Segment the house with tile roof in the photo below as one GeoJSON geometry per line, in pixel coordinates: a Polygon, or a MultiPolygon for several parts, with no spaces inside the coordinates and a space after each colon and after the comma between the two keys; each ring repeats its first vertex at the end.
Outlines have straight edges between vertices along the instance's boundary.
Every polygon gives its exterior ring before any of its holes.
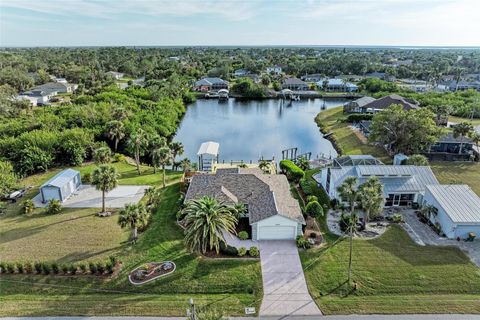
{"type": "Polygon", "coordinates": [[[217,91],[223,89],[228,89],[229,83],[226,81],[220,78],[216,77],[205,77],[195,82],[194,89],[196,91],[210,91],[212,90],[217,91]]]}
{"type": "Polygon", "coordinates": [[[257,168],[231,168],[227,169],[218,169],[215,174],[202,174],[193,176],[185,197],[186,202],[208,196],[230,205],[240,203],[246,205],[248,221],[251,227],[251,239],[256,240],[293,240],[299,235],[303,234],[302,227],[305,223],[302,212],[297,200],[292,197],[289,183],[284,175],[274,175],[266,174],[257,168]]]}

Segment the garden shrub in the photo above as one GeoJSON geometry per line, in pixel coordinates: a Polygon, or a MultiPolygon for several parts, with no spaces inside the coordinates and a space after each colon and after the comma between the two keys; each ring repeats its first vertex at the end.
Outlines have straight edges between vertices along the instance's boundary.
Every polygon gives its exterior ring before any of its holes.
{"type": "Polygon", "coordinates": [[[220,245],[220,252],[226,255],[231,256],[236,256],[238,255],[238,251],[237,248],[227,245],[223,242],[221,242],[220,245]]]}
{"type": "Polygon", "coordinates": [[[117,263],[117,258],[114,256],[109,256],[109,260],[112,265],[115,266],[117,263]]]}
{"type": "Polygon", "coordinates": [[[44,263],[46,262],[42,263],[41,262],[42,273],[46,275],[50,274],[51,270],[51,267],[49,263],[44,263]]]}
{"type": "Polygon", "coordinates": [[[16,268],[19,274],[20,273],[24,273],[24,267],[23,263],[16,263],[16,268]]]}
{"type": "Polygon", "coordinates": [[[323,216],[324,212],[322,207],[317,201],[313,201],[311,202],[310,202],[306,205],[305,210],[306,214],[310,216],[311,217],[317,218],[321,218],[323,216]]]}
{"type": "Polygon", "coordinates": [[[60,269],[59,268],[58,264],[56,263],[52,263],[51,267],[52,271],[54,274],[58,274],[60,269]]]}
{"type": "Polygon", "coordinates": [[[346,232],[348,228],[350,219],[350,216],[348,214],[344,213],[342,213],[340,217],[339,224],[340,229],[342,232],[346,232]]]}
{"type": "Polygon", "coordinates": [[[403,216],[400,214],[394,214],[392,217],[392,222],[397,223],[401,223],[405,220],[403,220],[403,216]]]}
{"type": "Polygon", "coordinates": [[[96,274],[97,272],[97,265],[95,263],[91,262],[89,264],[89,269],[91,274],[96,274]]]}
{"type": "Polygon", "coordinates": [[[363,120],[368,121],[369,121],[373,119],[373,114],[351,114],[347,116],[346,121],[346,122],[353,123],[358,122],[363,120]]]}
{"type": "Polygon", "coordinates": [[[318,201],[318,197],[314,195],[308,195],[307,198],[307,203],[315,201],[319,202],[318,201]]]}
{"type": "Polygon", "coordinates": [[[242,247],[238,249],[238,256],[240,256],[241,257],[246,255],[247,251],[248,250],[244,247],[242,247]]]}
{"type": "Polygon", "coordinates": [[[5,273],[6,271],[6,263],[4,262],[0,262],[0,273],[5,273]]]}
{"type": "Polygon", "coordinates": [[[84,273],[85,273],[87,269],[87,268],[86,264],[82,263],[79,265],[79,267],[83,274],[84,273]]]}
{"type": "Polygon", "coordinates": [[[39,274],[42,272],[42,264],[39,262],[35,262],[34,265],[35,272],[39,274]]]}
{"type": "Polygon", "coordinates": [[[24,266],[25,270],[25,273],[29,274],[33,273],[34,268],[33,267],[32,263],[28,262],[26,262],[24,266]]]}
{"type": "Polygon", "coordinates": [[[254,246],[250,247],[249,251],[249,255],[252,257],[258,257],[260,254],[260,252],[258,248],[254,246]]]}
{"type": "Polygon", "coordinates": [[[7,273],[14,273],[15,271],[15,264],[11,263],[6,263],[5,270],[6,268],[7,273]]]}
{"type": "Polygon", "coordinates": [[[69,271],[71,275],[75,275],[77,272],[77,265],[73,264],[72,264],[68,266],[68,271],[69,271]]]}
{"type": "Polygon", "coordinates": [[[25,214],[31,214],[33,213],[35,209],[35,205],[32,199],[27,199],[24,203],[23,208],[25,209],[23,210],[25,214]]]}
{"type": "Polygon", "coordinates": [[[246,231],[242,231],[238,233],[238,237],[242,240],[247,240],[248,238],[248,233],[246,231]]]}
{"type": "Polygon", "coordinates": [[[115,153],[113,157],[113,162],[117,162],[124,163],[126,162],[126,158],[125,155],[119,153],[115,153]]]}
{"type": "Polygon", "coordinates": [[[49,214],[54,215],[52,214],[57,214],[61,213],[62,209],[62,206],[60,200],[55,199],[51,199],[48,203],[46,210],[46,213],[49,214]]]}
{"type": "Polygon", "coordinates": [[[109,274],[113,273],[114,269],[114,266],[111,261],[109,261],[105,264],[105,268],[106,270],[109,274]]]}
{"type": "Polygon", "coordinates": [[[281,160],[280,163],[280,168],[286,175],[289,180],[297,182],[304,177],[304,171],[296,165],[293,161],[289,160],[281,160]]]}
{"type": "Polygon", "coordinates": [[[61,268],[63,273],[66,274],[68,273],[69,269],[69,268],[67,264],[63,264],[61,268]]]}
{"type": "Polygon", "coordinates": [[[105,273],[105,264],[102,262],[98,262],[97,265],[97,272],[101,275],[105,273]]]}
{"type": "Polygon", "coordinates": [[[81,178],[82,183],[88,184],[91,183],[92,179],[91,173],[89,172],[85,173],[84,173],[81,178]]]}
{"type": "Polygon", "coordinates": [[[296,239],[296,244],[298,248],[308,249],[312,247],[311,246],[310,242],[301,235],[298,235],[296,239]]]}

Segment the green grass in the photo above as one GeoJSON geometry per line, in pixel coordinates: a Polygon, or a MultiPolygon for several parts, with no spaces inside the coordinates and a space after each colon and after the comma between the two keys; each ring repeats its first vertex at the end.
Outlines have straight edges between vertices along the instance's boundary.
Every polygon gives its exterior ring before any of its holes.
{"type": "Polygon", "coordinates": [[[435,175],[441,184],[466,184],[470,186],[475,193],[480,196],[480,163],[470,162],[432,162],[431,167],[435,175]]]}
{"type": "Polygon", "coordinates": [[[301,257],[309,290],[323,312],[327,314],[350,313],[480,313],[480,272],[459,249],[451,247],[422,247],[415,244],[399,226],[393,226],[381,237],[371,240],[354,240],[353,267],[353,280],[358,283],[358,290],[346,296],[345,285],[347,277],[348,253],[348,240],[341,240],[321,249],[302,252],[301,257]]]}
{"type": "Polygon", "coordinates": [[[472,120],[470,118],[466,118],[451,116],[449,116],[449,121],[452,122],[458,123],[465,122],[470,122],[474,125],[480,125],[480,119],[476,118],[472,120]]]}
{"type": "Polygon", "coordinates": [[[384,149],[378,146],[363,143],[348,126],[350,124],[342,121],[345,117],[343,113],[343,107],[341,106],[320,112],[316,119],[317,123],[321,123],[322,129],[326,132],[332,132],[340,147],[343,155],[348,155],[369,154],[374,156],[387,163],[391,162],[391,160],[384,149]]]}
{"type": "MultiPolygon", "coordinates": [[[[116,216],[105,219],[90,217],[87,210],[82,214],[86,216],[73,222],[66,219],[72,214],[80,215],[81,210],[52,217],[47,217],[40,214],[29,217],[17,216],[10,214],[0,219],[0,224],[8,220],[10,226],[18,227],[12,219],[29,224],[23,219],[39,220],[45,228],[24,227],[22,232],[24,247],[15,246],[17,250],[40,251],[49,249],[61,262],[67,255],[61,250],[65,250],[56,229],[47,232],[48,228],[65,228],[70,223],[78,223],[77,228],[70,228],[78,238],[77,247],[70,252],[76,255],[69,260],[78,260],[81,256],[77,252],[85,249],[88,235],[78,235],[79,230],[85,233],[93,227],[99,237],[103,235],[110,246],[116,244],[115,251],[123,266],[119,276],[109,279],[86,276],[71,277],[59,276],[13,275],[2,275],[0,282],[0,316],[81,315],[142,315],[183,316],[188,305],[188,299],[192,296],[200,308],[213,307],[221,310],[230,315],[242,315],[244,307],[252,305],[258,308],[262,295],[260,265],[258,261],[233,259],[229,260],[221,260],[209,259],[190,254],[185,248],[183,240],[183,231],[177,225],[175,216],[178,209],[180,193],[179,173],[169,173],[170,184],[163,190],[159,208],[153,216],[150,225],[140,238],[137,244],[132,246],[124,241],[128,235],[121,230],[117,240],[111,241],[112,233],[117,233],[116,216]],[[144,262],[172,260],[178,267],[173,274],[148,284],[138,287],[131,286],[127,278],[128,272],[144,262]],[[42,243],[34,238],[41,235],[50,242],[42,243]],[[57,226],[44,219],[57,219],[57,226]],[[96,225],[90,225],[90,218],[93,222],[98,221],[96,225]],[[49,241],[46,233],[50,234],[49,241]]],[[[144,183],[151,180],[155,184],[161,183],[159,178],[144,176],[138,177],[126,174],[122,179],[122,183],[144,183]]],[[[29,182],[40,182],[55,173],[51,172],[41,177],[31,177],[29,182]]],[[[83,171],[90,170],[88,166],[79,169],[83,171]]],[[[131,168],[125,167],[124,173],[130,172],[131,168]]],[[[14,232],[8,237],[15,237],[14,232]]],[[[1,236],[0,243],[5,239],[1,236]]]]}

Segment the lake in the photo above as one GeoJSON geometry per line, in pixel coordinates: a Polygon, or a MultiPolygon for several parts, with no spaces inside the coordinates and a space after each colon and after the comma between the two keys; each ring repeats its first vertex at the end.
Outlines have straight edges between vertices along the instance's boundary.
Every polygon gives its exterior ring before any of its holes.
{"type": "MultiPolygon", "coordinates": [[[[290,105],[280,100],[273,99],[254,101],[240,101],[232,98],[225,101],[199,99],[188,107],[174,140],[184,143],[185,155],[193,162],[197,162],[197,152],[201,143],[207,141],[214,141],[220,143],[219,157],[221,161],[234,161],[257,162],[262,155],[265,159],[271,159],[273,155],[279,161],[282,156],[282,150],[297,147],[299,154],[311,152],[312,158],[322,155],[335,157],[337,154],[329,141],[323,137],[314,120],[315,116],[320,112],[324,103],[323,99],[312,99],[295,101],[290,105]]],[[[324,102],[327,109],[341,105],[347,100],[343,99],[329,99],[324,102]]]]}

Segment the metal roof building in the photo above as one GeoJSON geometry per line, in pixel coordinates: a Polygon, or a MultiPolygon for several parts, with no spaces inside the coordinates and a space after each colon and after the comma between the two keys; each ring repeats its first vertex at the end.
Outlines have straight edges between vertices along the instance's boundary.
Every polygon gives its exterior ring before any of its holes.
{"type": "Polygon", "coordinates": [[[59,200],[62,202],[66,200],[73,193],[80,187],[81,183],[80,172],[72,169],[67,169],[62,171],[49,180],[41,186],[40,191],[42,198],[42,202],[47,202],[53,199],[59,200]]]}

